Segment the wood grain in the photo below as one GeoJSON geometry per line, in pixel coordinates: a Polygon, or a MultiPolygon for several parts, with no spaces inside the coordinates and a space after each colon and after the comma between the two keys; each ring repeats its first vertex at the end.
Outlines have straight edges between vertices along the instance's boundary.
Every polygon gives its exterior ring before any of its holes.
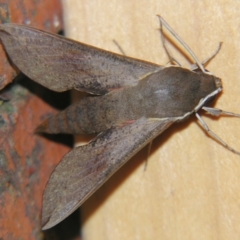
{"type": "MultiPolygon", "coordinates": [[[[143,149],[120,170],[81,207],[83,224],[82,231],[83,239],[214,239],[239,239],[240,231],[239,225],[240,219],[240,157],[227,150],[205,134],[197,124],[197,120],[193,117],[186,122],[175,125],[165,133],[154,140],[146,172],[144,166],[147,155],[147,148],[143,149]]],[[[219,54],[208,64],[208,69],[223,80],[224,89],[214,106],[233,112],[240,112],[240,84],[239,80],[240,50],[240,34],[239,30],[240,18],[240,2],[219,0],[215,1],[162,1],[144,0],[140,2],[135,0],[129,1],[78,1],[70,0],[64,2],[65,16],[65,28],[68,36],[83,42],[112,51],[119,52],[111,39],[115,39],[121,46],[127,55],[157,63],[165,64],[169,61],[162,47],[158,32],[159,24],[156,14],[160,14],[187,43],[201,60],[207,59],[216,49],[219,42],[223,41],[223,46],[219,54]]],[[[224,118],[217,120],[204,117],[211,129],[233,147],[240,150],[240,119],[224,118]]],[[[178,51],[173,51],[175,57],[188,66],[178,51]]]]}

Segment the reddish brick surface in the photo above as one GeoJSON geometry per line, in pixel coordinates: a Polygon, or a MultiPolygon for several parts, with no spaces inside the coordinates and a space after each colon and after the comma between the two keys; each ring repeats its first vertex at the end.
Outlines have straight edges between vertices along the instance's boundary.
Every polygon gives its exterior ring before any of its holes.
{"type": "MultiPolygon", "coordinates": [[[[23,239],[59,239],[53,235],[47,238],[41,230],[41,218],[42,196],[45,185],[51,173],[64,154],[69,151],[70,147],[42,136],[34,134],[34,129],[50,114],[57,112],[51,104],[52,100],[55,96],[53,92],[49,91],[45,91],[43,87],[36,85],[34,90],[26,84],[24,85],[20,80],[19,84],[11,85],[8,90],[3,89],[0,93],[0,97],[5,95],[10,100],[5,102],[0,100],[0,239],[8,240],[23,239]]],[[[62,27],[61,15],[62,16],[60,0],[29,0],[23,1],[17,0],[10,0],[8,1],[0,1],[0,22],[6,22],[29,23],[33,26],[55,32],[59,31],[62,27]]],[[[0,89],[5,87],[7,83],[11,82],[16,72],[11,66],[2,49],[0,49],[0,89]]]]}
{"type": "Polygon", "coordinates": [[[51,173],[56,165],[62,157],[69,149],[66,145],[60,144],[38,135],[34,134],[34,130],[39,123],[49,114],[55,112],[50,105],[37,96],[28,92],[29,91],[16,84],[11,90],[11,97],[10,101],[3,103],[0,108],[0,188],[0,238],[7,239],[41,239],[41,229],[40,218],[42,202],[42,196],[45,185],[51,173]]]}
{"type": "MultiPolygon", "coordinates": [[[[57,32],[62,29],[62,11],[61,7],[60,0],[24,0],[26,1],[18,0],[0,0],[0,23],[12,22],[14,23],[25,24],[42,29],[53,32],[57,32]]],[[[16,75],[16,69],[13,69],[8,60],[2,46],[0,46],[0,89],[4,88],[7,84],[11,82],[16,75]]]]}

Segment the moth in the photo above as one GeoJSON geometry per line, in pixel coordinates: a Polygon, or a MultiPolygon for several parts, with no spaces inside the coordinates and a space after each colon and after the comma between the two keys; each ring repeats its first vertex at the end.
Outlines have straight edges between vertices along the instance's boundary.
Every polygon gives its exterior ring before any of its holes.
{"type": "Polygon", "coordinates": [[[70,106],[55,116],[45,121],[38,127],[38,131],[55,134],[60,133],[83,134],[98,134],[96,138],[84,146],[76,147],[67,154],[63,158],[52,174],[47,184],[43,198],[42,223],[44,229],[50,228],[64,219],[76,209],[108,179],[116,171],[137,152],[173,124],[188,118],[191,114],[195,114],[203,128],[215,139],[227,148],[235,153],[240,154],[228,145],[210,130],[199,114],[199,110],[203,109],[210,114],[217,116],[224,114],[240,117],[240,115],[213,108],[208,106],[222,90],[222,84],[221,79],[215,76],[204,68],[204,64],[200,62],[192,51],[162,18],[158,15],[162,32],[162,24],[168,29],[185,48],[196,63],[189,70],[176,64],[167,67],[117,54],[29,27],[15,24],[0,24],[0,38],[9,57],[17,68],[31,79],[52,90],[60,92],[72,89],[87,92],[91,95],[70,106]]]}

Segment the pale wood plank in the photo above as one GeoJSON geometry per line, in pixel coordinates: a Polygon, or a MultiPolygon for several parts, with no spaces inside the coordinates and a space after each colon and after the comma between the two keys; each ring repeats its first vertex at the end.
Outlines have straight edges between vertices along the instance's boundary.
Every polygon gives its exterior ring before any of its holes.
{"type": "MultiPolygon", "coordinates": [[[[146,157],[147,149],[143,150],[132,159],[118,172],[93,196],[82,206],[83,220],[83,239],[173,239],[239,239],[240,233],[240,157],[230,152],[208,137],[199,127],[194,117],[185,122],[174,126],[168,131],[154,141],[146,172],[143,171],[146,157]]],[[[219,0],[215,1],[157,1],[149,0],[135,1],[85,1],[69,0],[64,2],[66,31],[69,37],[109,50],[119,52],[111,40],[115,38],[128,55],[142,59],[163,64],[167,63],[167,57],[161,45],[157,29],[159,25],[156,14],[161,14],[167,21],[189,45],[201,60],[205,59],[215,51],[219,42],[224,42],[222,49],[218,56],[208,65],[208,69],[223,78],[224,92],[214,106],[235,112],[240,112],[240,76],[239,72],[240,60],[240,2],[219,0]]],[[[240,149],[240,124],[239,119],[223,118],[219,121],[206,120],[211,128],[232,146],[240,149]]],[[[176,51],[175,56],[181,59],[176,51]]]]}

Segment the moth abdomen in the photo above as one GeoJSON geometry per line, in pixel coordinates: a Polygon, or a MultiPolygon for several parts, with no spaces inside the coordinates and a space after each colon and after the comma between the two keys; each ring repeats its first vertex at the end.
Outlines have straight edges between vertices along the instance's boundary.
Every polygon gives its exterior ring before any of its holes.
{"type": "Polygon", "coordinates": [[[73,105],[53,116],[47,119],[43,122],[37,127],[36,132],[41,132],[53,134],[63,133],[76,134],[80,134],[89,133],[85,131],[84,130],[84,125],[89,124],[84,121],[84,116],[82,120],[81,117],[81,113],[79,117],[79,114],[78,107],[75,105],[73,105]],[[79,119],[81,119],[80,121],[79,123],[79,119]]]}
{"type": "Polygon", "coordinates": [[[105,107],[101,104],[100,99],[102,97],[87,97],[76,103],[69,106],[69,107],[55,115],[47,119],[37,127],[36,132],[41,132],[55,134],[61,133],[78,134],[94,134],[99,133],[111,127],[106,120],[106,111],[105,107]]]}
{"type": "Polygon", "coordinates": [[[65,110],[58,113],[58,114],[49,118],[44,121],[37,127],[36,132],[40,133],[44,132],[45,133],[55,134],[62,133],[71,133],[71,128],[75,127],[73,125],[74,122],[69,121],[69,120],[66,116],[66,112],[65,110]]]}

